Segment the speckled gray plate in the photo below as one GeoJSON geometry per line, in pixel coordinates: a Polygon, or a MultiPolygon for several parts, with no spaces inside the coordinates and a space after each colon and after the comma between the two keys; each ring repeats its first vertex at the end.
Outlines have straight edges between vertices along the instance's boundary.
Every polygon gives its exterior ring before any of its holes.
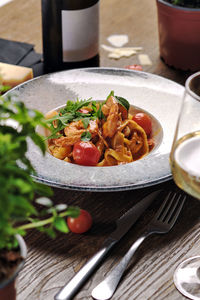
{"type": "Polygon", "coordinates": [[[126,98],[130,103],[147,111],[161,124],[162,128],[161,132],[157,136],[156,147],[150,154],[142,159],[135,162],[123,165],[110,167],[87,167],[64,162],[55,158],[48,153],[43,157],[39,150],[31,142],[29,145],[28,155],[37,173],[36,180],[52,186],[67,189],[91,191],[118,191],[134,189],[154,185],[171,179],[171,173],[169,163],[169,155],[171,147],[182,96],[184,89],[181,85],[156,75],[123,69],[105,68],[91,68],[87,69],[81,69],[59,72],[39,77],[19,86],[10,92],[19,94],[21,100],[25,102],[28,107],[37,109],[45,113],[61,105],[65,104],[67,100],[86,99],[91,97],[95,100],[105,99],[112,89],[115,94],[126,98]]]}

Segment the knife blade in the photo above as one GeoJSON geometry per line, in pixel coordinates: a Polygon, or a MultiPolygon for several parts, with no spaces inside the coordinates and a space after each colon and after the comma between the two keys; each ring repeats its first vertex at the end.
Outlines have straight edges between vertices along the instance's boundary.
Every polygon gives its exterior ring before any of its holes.
{"type": "Polygon", "coordinates": [[[110,250],[128,231],[139,218],[145,210],[149,207],[152,202],[160,192],[160,190],[151,193],[146,196],[135,205],[117,220],[116,224],[116,228],[111,234],[104,242],[101,248],[77,273],[54,297],[55,300],[70,300],[78,291],[83,284],[88,278],[110,250]]]}

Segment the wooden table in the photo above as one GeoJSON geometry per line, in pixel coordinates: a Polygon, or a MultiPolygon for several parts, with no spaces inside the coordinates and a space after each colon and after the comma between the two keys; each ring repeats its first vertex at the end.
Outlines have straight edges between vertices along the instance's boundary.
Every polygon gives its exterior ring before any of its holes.
{"type": "MultiPolygon", "coordinates": [[[[83,192],[54,189],[54,202],[59,203],[64,201],[69,204],[76,205],[87,210],[92,214],[94,223],[90,231],[82,235],[70,234],[66,235],[58,234],[56,239],[52,240],[41,233],[32,230],[25,238],[28,248],[28,257],[25,266],[18,279],[18,300],[51,300],[58,291],[81,267],[92,255],[96,253],[113,228],[115,220],[134,204],[138,202],[144,194],[161,187],[167,189],[174,186],[174,182],[170,181],[161,185],[143,189],[123,192],[99,192],[83,192]]],[[[191,256],[200,254],[200,237],[199,220],[200,202],[189,197],[183,211],[175,227],[169,234],[162,236],[154,236],[145,241],[138,252],[136,262],[131,264],[127,270],[113,298],[123,300],[139,300],[186,299],[176,289],[173,283],[173,273],[177,265],[183,260],[191,256]]],[[[159,56],[159,50],[157,25],[156,2],[143,0],[101,0],[100,35],[100,44],[108,44],[107,37],[112,34],[128,34],[129,40],[128,46],[143,46],[143,53],[147,53],[152,61],[152,65],[143,67],[144,71],[157,74],[183,84],[189,74],[167,67],[159,56]]],[[[15,0],[0,8],[0,38],[33,43],[37,52],[42,53],[41,16],[40,0],[15,0]]],[[[139,235],[154,211],[155,206],[146,213],[110,253],[100,267],[81,289],[74,299],[91,299],[91,291],[124,254],[132,243],[139,235]]],[[[130,64],[138,63],[137,56],[115,60],[109,59],[105,50],[100,47],[100,66],[113,67],[123,67],[130,64]]]]}

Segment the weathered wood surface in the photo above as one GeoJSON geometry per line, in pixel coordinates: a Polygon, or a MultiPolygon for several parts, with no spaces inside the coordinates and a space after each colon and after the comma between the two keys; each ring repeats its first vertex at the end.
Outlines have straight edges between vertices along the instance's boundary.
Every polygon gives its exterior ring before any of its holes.
{"type": "MultiPolygon", "coordinates": [[[[149,191],[159,188],[161,186],[156,186],[149,188],[125,192],[96,193],[71,191],[54,189],[54,202],[59,203],[64,201],[69,204],[77,205],[91,212],[94,222],[92,229],[87,234],[77,235],[70,233],[65,236],[60,233],[54,241],[44,235],[35,231],[30,232],[25,238],[28,246],[28,258],[24,268],[19,277],[17,284],[19,300],[51,300],[58,291],[100,247],[102,243],[114,227],[114,221],[149,191]]],[[[176,267],[182,260],[191,256],[200,254],[200,238],[199,219],[200,203],[193,199],[188,199],[183,211],[175,227],[169,234],[162,236],[154,236],[145,241],[137,252],[136,260],[128,268],[113,298],[117,300],[140,300],[149,299],[154,300],[171,299],[176,300],[185,299],[175,288],[173,281],[173,273],[176,267]]],[[[167,67],[159,57],[156,5],[155,1],[139,0],[101,0],[100,33],[100,44],[108,44],[107,37],[112,34],[129,34],[129,46],[143,46],[143,53],[147,53],[152,61],[152,65],[143,67],[144,71],[157,74],[183,84],[189,74],[167,67]]],[[[15,0],[0,8],[0,38],[26,42],[34,44],[37,52],[42,52],[41,18],[41,8],[40,0],[15,0]]],[[[90,295],[93,288],[102,280],[104,276],[124,254],[132,243],[139,235],[155,210],[157,202],[140,220],[110,253],[98,270],[88,281],[74,299],[91,299],[90,295]]],[[[130,64],[138,63],[137,56],[115,60],[109,59],[106,51],[100,48],[100,66],[113,67],[123,67],[130,64]]],[[[166,189],[174,186],[173,181],[160,185],[166,189]]]]}

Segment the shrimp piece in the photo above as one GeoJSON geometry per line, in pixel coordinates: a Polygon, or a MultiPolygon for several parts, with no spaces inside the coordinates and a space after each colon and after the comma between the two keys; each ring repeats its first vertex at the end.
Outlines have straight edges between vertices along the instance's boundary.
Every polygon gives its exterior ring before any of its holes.
{"type": "Polygon", "coordinates": [[[81,120],[79,121],[73,122],[68,126],[65,127],[64,132],[65,136],[61,136],[60,138],[54,140],[55,145],[60,146],[66,146],[70,145],[72,146],[77,142],[81,140],[81,136],[85,131],[82,121],[81,120]]]}
{"type": "Polygon", "coordinates": [[[101,109],[104,115],[107,117],[109,114],[110,109],[113,104],[117,102],[116,101],[114,97],[112,96],[110,96],[106,102],[102,107],[101,109]]]}
{"type": "Polygon", "coordinates": [[[87,129],[86,130],[90,132],[92,136],[92,138],[93,138],[98,135],[99,130],[98,123],[99,125],[99,121],[97,119],[95,120],[91,120],[87,129]]]}
{"type": "Polygon", "coordinates": [[[118,105],[114,98],[114,97],[111,96],[107,101],[102,107],[102,109],[104,105],[108,105],[106,106],[110,108],[109,111],[109,113],[106,121],[103,125],[103,135],[105,138],[108,137],[113,137],[117,130],[119,118],[118,110],[119,111],[118,105]]]}
{"type": "Polygon", "coordinates": [[[81,135],[85,130],[84,131],[84,126],[82,120],[78,120],[80,121],[74,121],[69,124],[69,125],[64,128],[64,133],[66,137],[77,136],[81,136],[81,135]]]}
{"type": "Polygon", "coordinates": [[[93,139],[98,133],[98,124],[97,120],[90,120],[88,128],[85,129],[83,124],[82,120],[80,120],[78,121],[72,122],[70,125],[65,127],[64,131],[65,135],[70,137],[70,136],[74,135],[78,135],[77,134],[81,136],[82,133],[86,131],[89,131],[91,134],[93,139]]]}
{"type": "Polygon", "coordinates": [[[65,127],[64,132],[65,136],[63,136],[59,138],[54,140],[55,145],[62,146],[73,145],[81,140],[81,136],[85,131],[89,131],[91,134],[93,139],[98,133],[98,124],[97,120],[91,120],[89,124],[88,128],[85,129],[83,124],[82,120],[78,120],[80,121],[75,121],[65,127]]]}
{"type": "Polygon", "coordinates": [[[113,103],[114,100],[112,96],[110,96],[106,102],[106,103],[102,105],[101,109],[103,113],[106,117],[109,115],[110,108],[113,103]]]}

